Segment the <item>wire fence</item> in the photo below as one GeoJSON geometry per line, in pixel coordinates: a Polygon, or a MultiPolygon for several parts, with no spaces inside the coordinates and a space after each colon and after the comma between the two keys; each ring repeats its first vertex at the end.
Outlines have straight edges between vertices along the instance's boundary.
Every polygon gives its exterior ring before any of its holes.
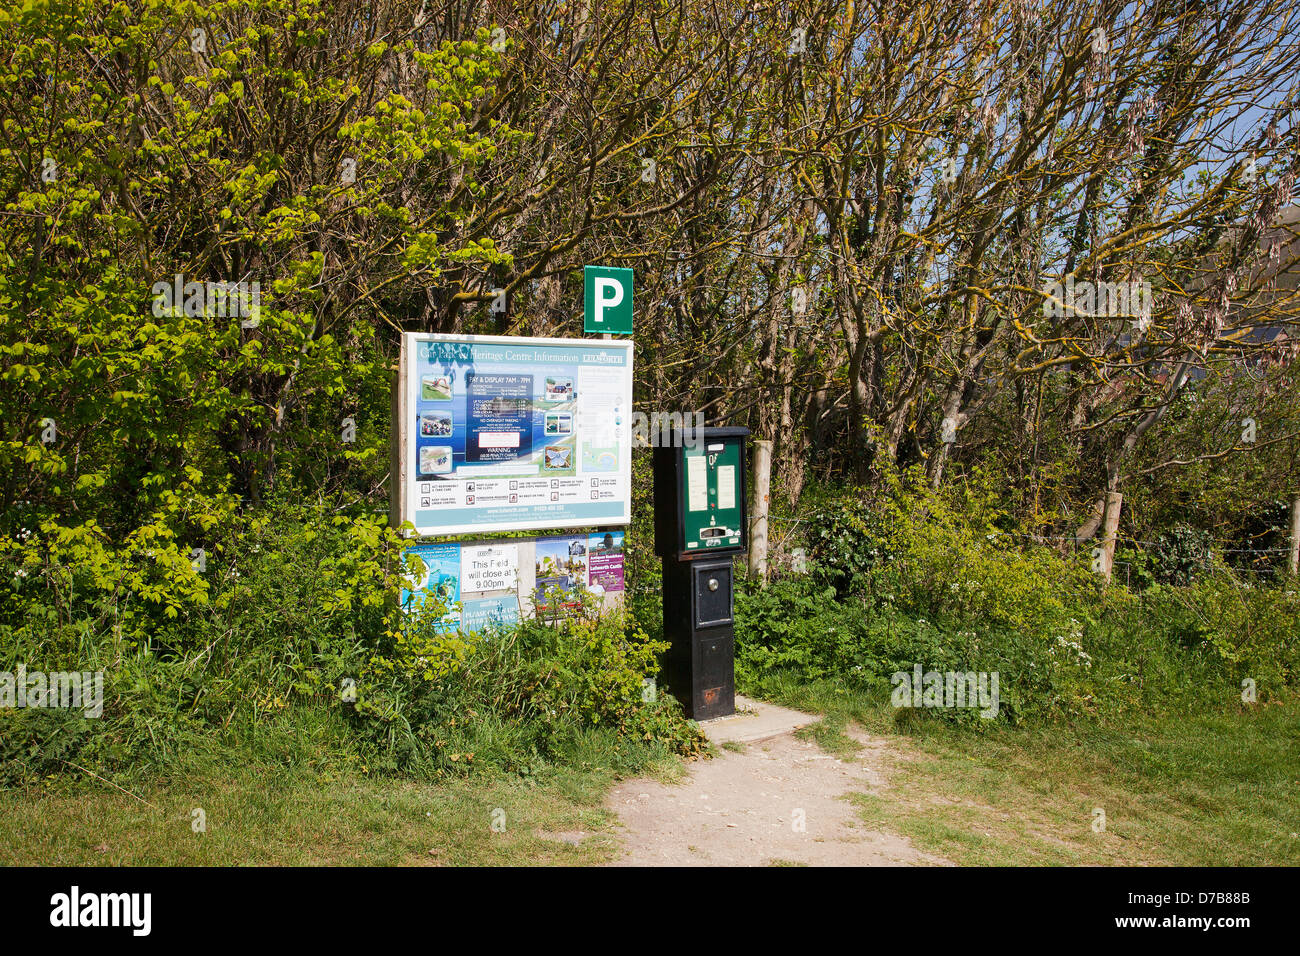
{"type": "MultiPolygon", "coordinates": [[[[1227,565],[1235,570],[1246,571],[1265,577],[1288,574],[1290,569],[1289,557],[1293,549],[1286,545],[1262,547],[1240,547],[1240,541],[1222,541],[1210,540],[1199,554],[1182,554],[1181,559],[1194,561],[1203,567],[1208,566],[1216,555],[1224,557],[1227,565]]],[[[1115,540],[1115,556],[1112,563],[1112,576],[1118,578],[1122,575],[1126,583],[1130,583],[1135,570],[1142,572],[1169,560],[1170,541],[1150,541],[1117,534],[1115,540]],[[1129,559],[1126,555],[1135,551],[1140,553],[1147,563],[1129,559]]],[[[1007,539],[1020,543],[1020,547],[1030,544],[1052,547],[1071,555],[1080,551],[1091,552],[1104,546],[1104,538],[1097,536],[1083,540],[1074,535],[1051,535],[1004,531],[990,532],[990,541],[1007,539]]],[[[773,556],[785,553],[785,545],[795,538],[798,526],[814,519],[768,516],[768,523],[786,528],[772,543],[773,556]]]]}
{"type": "MultiPolygon", "coordinates": [[[[1210,541],[1194,553],[1178,555],[1177,559],[1192,561],[1207,567],[1216,555],[1224,558],[1227,565],[1237,570],[1247,570],[1267,577],[1289,571],[1288,557],[1293,548],[1287,546],[1253,547],[1239,547],[1237,541],[1210,541]]],[[[1121,571],[1128,580],[1135,568],[1143,568],[1143,563],[1125,558],[1128,553],[1137,552],[1151,564],[1169,563],[1174,542],[1145,540],[1118,534],[1115,538],[1113,575],[1118,577],[1121,571]]],[[[1072,554],[1082,550],[1092,552],[1104,546],[1104,539],[1099,537],[1081,540],[1071,535],[1039,535],[1011,532],[997,532],[997,539],[1004,537],[1046,545],[1065,544],[1067,552],[1072,554]]]]}

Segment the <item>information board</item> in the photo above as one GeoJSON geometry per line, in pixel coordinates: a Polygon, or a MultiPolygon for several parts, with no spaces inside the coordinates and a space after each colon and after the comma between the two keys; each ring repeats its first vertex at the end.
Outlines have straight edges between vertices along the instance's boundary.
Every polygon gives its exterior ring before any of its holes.
{"type": "Polygon", "coordinates": [[[632,375],[632,342],[405,333],[398,415],[404,417],[405,435],[402,467],[402,519],[412,522],[418,535],[446,535],[480,532],[627,524],[630,520],[632,375]]]}

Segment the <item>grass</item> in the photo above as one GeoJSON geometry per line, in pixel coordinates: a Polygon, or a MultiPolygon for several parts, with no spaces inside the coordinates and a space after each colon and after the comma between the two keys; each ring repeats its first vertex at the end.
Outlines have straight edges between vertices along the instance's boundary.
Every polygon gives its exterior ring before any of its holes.
{"type": "MultiPolygon", "coordinates": [[[[920,849],[961,865],[1300,865],[1300,700],[1180,717],[1145,716],[1119,725],[1080,724],[1022,729],[994,723],[973,728],[950,725],[915,710],[896,711],[882,698],[826,682],[808,685],[777,679],[746,692],[826,717],[799,732],[842,760],[855,758],[863,729],[888,743],[871,758],[887,761],[885,788],[852,797],[864,825],[906,836],[920,849]],[[1105,811],[1105,829],[1093,830],[1097,810],[1105,811]]],[[[114,780],[130,795],[86,774],[54,776],[32,786],[0,792],[0,865],[599,865],[619,855],[614,818],[602,805],[609,788],[621,777],[645,772],[668,779],[686,772],[677,758],[633,766],[615,752],[611,738],[595,733],[576,742],[560,764],[542,764],[529,776],[486,771],[433,783],[368,774],[341,754],[324,753],[325,730],[297,721],[289,731],[264,734],[256,751],[195,753],[167,774],[152,772],[114,780]],[[193,832],[195,809],[203,809],[206,831],[193,832]],[[504,812],[504,827],[492,828],[497,808],[504,812]]]]}
{"type": "Polygon", "coordinates": [[[534,765],[527,776],[488,769],[431,783],[367,772],[354,755],[329,748],[337,739],[317,713],[306,712],[271,723],[254,747],[245,736],[237,748],[214,740],[186,752],[165,772],[152,770],[105,780],[84,772],[49,776],[37,783],[0,792],[0,865],[591,865],[611,861],[619,851],[613,816],[602,807],[605,796],[616,780],[636,772],[668,779],[681,772],[682,761],[620,750],[613,732],[587,732],[570,741],[562,761],[534,765]],[[194,830],[201,809],[204,832],[194,830]]]}
{"type": "Polygon", "coordinates": [[[860,746],[845,733],[849,720],[843,713],[832,711],[821,721],[801,727],[795,731],[795,736],[802,740],[810,740],[818,744],[824,751],[842,759],[851,758],[860,750],[860,746]]]}
{"type": "Polygon", "coordinates": [[[855,726],[888,737],[894,754],[886,791],[853,797],[864,823],[910,837],[918,848],[967,865],[1300,865],[1300,700],[1187,716],[1143,716],[1118,725],[1079,724],[1021,729],[997,724],[978,730],[958,727],[913,711],[894,711],[886,700],[826,682],[807,686],[775,679],[751,690],[782,704],[825,714],[825,719],[802,732],[841,759],[859,749],[851,735],[855,726]]]}
{"type": "Polygon", "coordinates": [[[435,785],[353,776],[325,779],[310,773],[253,768],[213,778],[174,782],[134,791],[153,808],[107,788],[62,787],[62,792],[12,791],[0,795],[0,864],[123,865],[581,865],[605,862],[613,857],[618,844],[611,834],[612,816],[600,806],[614,775],[602,770],[562,771],[543,784],[530,785],[522,779],[463,779],[435,785]],[[591,833],[576,846],[545,835],[575,832],[591,833]],[[192,824],[196,807],[204,811],[207,832],[195,833],[192,824]]]}

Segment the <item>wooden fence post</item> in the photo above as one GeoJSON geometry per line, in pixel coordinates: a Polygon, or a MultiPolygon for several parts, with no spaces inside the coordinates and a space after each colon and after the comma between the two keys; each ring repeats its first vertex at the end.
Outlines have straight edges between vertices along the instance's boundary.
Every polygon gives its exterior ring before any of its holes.
{"type": "Polygon", "coordinates": [[[1105,583],[1109,584],[1111,580],[1116,546],[1117,530],[1122,506],[1123,496],[1120,492],[1110,491],[1107,495],[1103,521],[1101,562],[1099,570],[1105,583]]]}
{"type": "Polygon", "coordinates": [[[1293,575],[1300,573],[1300,494],[1292,499],[1290,517],[1290,549],[1288,557],[1289,572],[1293,575]]]}
{"type": "Polygon", "coordinates": [[[389,513],[390,527],[397,528],[405,518],[406,506],[404,495],[407,483],[404,470],[408,432],[405,396],[403,392],[412,357],[407,354],[405,335],[402,335],[397,368],[392,373],[391,419],[390,432],[389,513]]]}
{"type": "Polygon", "coordinates": [[[751,576],[758,577],[764,585],[767,581],[768,535],[768,517],[770,494],[771,461],[773,444],[771,440],[755,440],[754,445],[754,464],[753,468],[754,494],[750,525],[749,559],[748,568],[751,576]]]}

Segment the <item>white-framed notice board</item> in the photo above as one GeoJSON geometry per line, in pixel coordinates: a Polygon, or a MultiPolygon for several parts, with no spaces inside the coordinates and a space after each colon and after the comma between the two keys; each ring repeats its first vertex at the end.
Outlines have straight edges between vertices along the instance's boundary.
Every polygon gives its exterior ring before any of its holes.
{"type": "Polygon", "coordinates": [[[394,403],[393,513],[398,521],[411,521],[416,535],[431,536],[500,531],[626,525],[630,520],[633,347],[631,341],[405,333],[394,403]]]}

